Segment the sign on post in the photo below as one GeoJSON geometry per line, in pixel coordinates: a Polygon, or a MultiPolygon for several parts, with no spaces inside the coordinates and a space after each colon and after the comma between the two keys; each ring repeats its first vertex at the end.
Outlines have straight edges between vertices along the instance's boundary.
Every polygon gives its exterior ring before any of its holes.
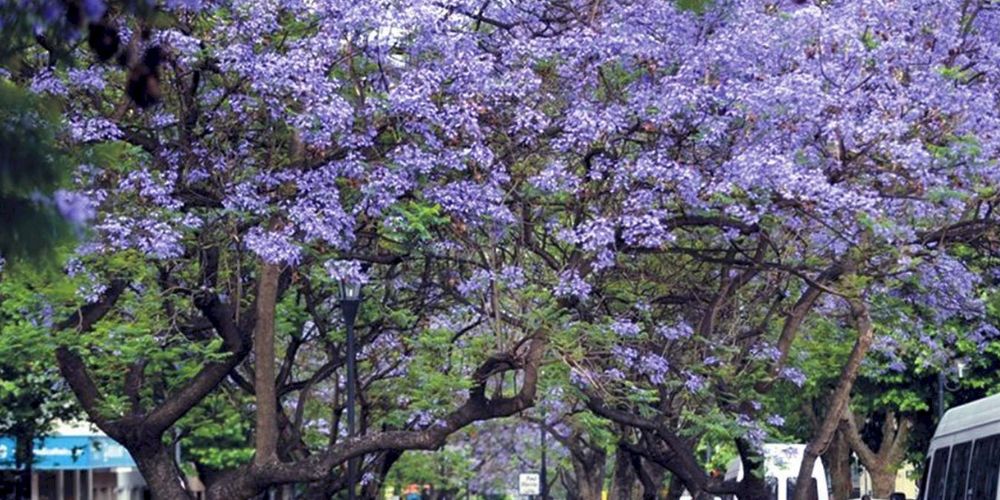
{"type": "Polygon", "coordinates": [[[540,481],[539,474],[535,473],[521,473],[519,476],[519,495],[539,495],[541,491],[540,488],[540,481]]]}

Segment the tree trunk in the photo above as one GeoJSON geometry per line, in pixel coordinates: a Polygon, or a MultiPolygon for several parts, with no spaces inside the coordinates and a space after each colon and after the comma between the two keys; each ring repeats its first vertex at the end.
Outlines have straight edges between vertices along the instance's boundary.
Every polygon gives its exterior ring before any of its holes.
{"type": "Polygon", "coordinates": [[[666,500],[679,500],[683,494],[684,490],[684,485],[678,475],[671,473],[667,495],[665,496],[666,500]]]}
{"type": "Polygon", "coordinates": [[[904,458],[906,446],[909,440],[909,434],[913,424],[912,417],[904,416],[897,417],[895,411],[888,411],[882,424],[880,448],[875,453],[863,439],[855,415],[849,411],[842,423],[840,432],[844,435],[846,441],[857,454],[872,480],[873,492],[874,497],[887,497],[892,493],[895,486],[896,470],[904,458]]]}
{"type": "Polygon", "coordinates": [[[601,500],[603,488],[603,474],[592,476],[587,476],[577,481],[578,488],[577,497],[581,500],[601,500]]]}
{"type": "Polygon", "coordinates": [[[263,464],[277,460],[277,442],[278,436],[275,368],[274,327],[279,275],[281,271],[277,264],[262,263],[258,280],[257,307],[257,319],[255,331],[254,353],[256,413],[255,446],[254,464],[263,464]]]}
{"type": "Polygon", "coordinates": [[[186,489],[179,469],[174,460],[171,450],[164,445],[156,437],[156,442],[148,443],[146,447],[139,449],[135,447],[129,447],[130,451],[134,450],[138,452],[133,455],[139,470],[149,487],[153,500],[192,500],[186,489]]]}
{"type": "MultiPolygon", "coordinates": [[[[851,299],[852,315],[858,331],[858,337],[840,376],[838,383],[831,396],[827,412],[821,425],[810,442],[806,446],[797,479],[797,484],[803,485],[808,483],[812,475],[816,460],[820,454],[826,451],[845,413],[850,397],[850,392],[860,369],[861,364],[873,340],[873,328],[867,307],[860,299],[851,299]]],[[[810,488],[797,488],[793,500],[809,500],[810,488]]]]}
{"type": "Polygon", "coordinates": [[[740,500],[771,500],[771,495],[766,485],[764,478],[765,474],[763,470],[756,472],[755,469],[762,469],[764,464],[762,459],[756,466],[751,467],[746,459],[744,461],[744,471],[743,478],[740,482],[735,497],[740,500]]]}
{"type": "Polygon", "coordinates": [[[874,468],[868,470],[872,483],[872,498],[888,498],[895,488],[896,472],[887,464],[881,464],[883,467],[874,468]]]}
{"type": "Polygon", "coordinates": [[[584,463],[578,460],[572,460],[575,477],[573,483],[576,489],[574,493],[574,497],[580,500],[601,500],[602,494],[606,456],[595,457],[590,463],[584,463]]]}
{"type": "Polygon", "coordinates": [[[743,470],[743,476],[738,485],[736,496],[739,500],[770,500],[770,494],[765,481],[766,472],[765,467],[766,460],[761,451],[744,439],[737,439],[736,444],[743,470]]]}
{"type": "Polygon", "coordinates": [[[16,437],[15,454],[15,465],[20,468],[17,478],[16,491],[17,489],[17,498],[31,498],[31,482],[33,471],[33,466],[34,458],[33,451],[34,431],[20,432],[16,437]]]}
{"type": "MultiPolygon", "coordinates": [[[[374,470],[374,479],[362,488],[361,498],[378,498],[378,492],[385,484],[386,477],[391,470],[393,465],[403,456],[404,451],[392,450],[380,454],[372,467],[374,470]]],[[[330,492],[330,497],[333,497],[335,492],[330,492]]]]}
{"type": "Polygon", "coordinates": [[[830,476],[834,500],[849,500],[853,488],[850,467],[851,451],[849,446],[841,431],[838,430],[835,435],[827,451],[823,456],[827,470],[830,476]]]}
{"type": "Polygon", "coordinates": [[[636,491],[637,479],[634,469],[630,463],[629,454],[622,446],[619,446],[615,454],[615,463],[612,481],[611,491],[609,497],[618,500],[631,500],[635,497],[636,491]]]}
{"type": "Polygon", "coordinates": [[[631,454],[631,461],[633,466],[642,486],[641,498],[644,500],[655,500],[662,498],[663,494],[662,490],[666,469],[654,463],[644,460],[638,454],[631,454]]]}

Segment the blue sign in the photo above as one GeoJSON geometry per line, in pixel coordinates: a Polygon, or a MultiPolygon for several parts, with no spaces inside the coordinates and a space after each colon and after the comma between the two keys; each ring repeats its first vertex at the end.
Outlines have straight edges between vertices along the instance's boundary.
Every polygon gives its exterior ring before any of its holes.
{"type": "MultiPolygon", "coordinates": [[[[33,467],[40,470],[66,470],[123,467],[134,467],[135,463],[126,449],[115,441],[105,436],[53,436],[36,440],[34,446],[35,461],[33,467]]],[[[0,437],[0,469],[15,469],[15,460],[16,440],[8,437],[0,437]]]]}

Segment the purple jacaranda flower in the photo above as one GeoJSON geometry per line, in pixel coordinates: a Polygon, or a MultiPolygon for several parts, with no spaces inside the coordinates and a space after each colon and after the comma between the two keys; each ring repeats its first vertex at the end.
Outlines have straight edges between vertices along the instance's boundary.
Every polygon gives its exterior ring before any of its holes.
{"type": "Polygon", "coordinates": [[[96,216],[96,209],[93,202],[87,197],[79,193],[63,190],[57,190],[53,195],[53,197],[56,207],[65,219],[77,225],[82,225],[91,220],[96,216]]]}

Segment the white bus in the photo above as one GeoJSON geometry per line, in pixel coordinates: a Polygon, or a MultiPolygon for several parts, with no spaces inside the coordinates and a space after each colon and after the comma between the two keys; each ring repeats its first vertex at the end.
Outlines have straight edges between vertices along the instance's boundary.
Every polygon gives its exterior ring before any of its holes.
{"type": "Polygon", "coordinates": [[[947,410],[939,424],[931,441],[920,486],[919,500],[998,500],[998,473],[1000,469],[1000,394],[947,410]]]}
{"type": "MultiPolygon", "coordinates": [[[[765,466],[765,482],[768,488],[770,500],[787,500],[792,498],[795,492],[798,473],[805,448],[805,444],[764,444],[765,466]]],[[[829,500],[829,492],[825,469],[821,459],[817,459],[814,466],[812,476],[808,485],[809,491],[807,498],[811,500],[829,500]]],[[[730,463],[725,478],[729,480],[741,480],[743,476],[742,462],[737,459],[730,463]]]]}

